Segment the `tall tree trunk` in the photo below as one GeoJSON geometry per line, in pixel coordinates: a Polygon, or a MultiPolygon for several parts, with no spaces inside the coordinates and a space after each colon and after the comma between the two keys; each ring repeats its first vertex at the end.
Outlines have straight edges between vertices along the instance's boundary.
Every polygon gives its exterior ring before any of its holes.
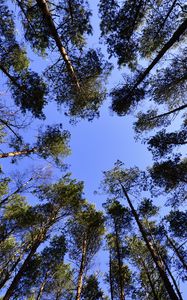
{"type": "Polygon", "coordinates": [[[166,232],[165,231],[165,235],[167,240],[177,256],[185,269],[187,270],[187,264],[184,259],[184,258],[181,254],[177,247],[176,246],[174,241],[172,241],[172,239],[168,236],[166,232]]]}
{"type": "Polygon", "coordinates": [[[43,241],[44,235],[42,234],[39,239],[36,240],[30,250],[29,253],[23,263],[19,270],[15,276],[13,280],[4,297],[3,296],[3,300],[9,300],[14,293],[14,292],[17,287],[22,276],[31,260],[37,249],[43,241]]]}
{"type": "Polygon", "coordinates": [[[28,154],[37,152],[38,149],[34,147],[35,148],[22,150],[18,151],[14,151],[12,152],[2,153],[0,154],[0,158],[15,157],[15,156],[28,155],[28,154]]]}
{"type": "Polygon", "coordinates": [[[163,263],[160,259],[155,250],[153,246],[150,242],[147,237],[146,231],[145,231],[143,226],[139,219],[138,215],[130,199],[126,190],[120,181],[120,184],[125,197],[129,205],[133,215],[135,219],[143,238],[148,249],[156,266],[161,278],[162,279],[167,292],[171,299],[172,300],[179,300],[167,275],[164,268],[163,263]]]}
{"type": "MultiPolygon", "coordinates": [[[[132,89],[132,91],[143,81],[154,67],[160,60],[165,54],[174,44],[174,43],[178,41],[181,36],[183,35],[187,28],[187,20],[186,18],[183,22],[174,33],[170,39],[169,40],[158,53],[157,55],[152,62],[138,78],[132,89]]],[[[129,97],[131,93],[130,91],[129,95],[129,97]]]]}
{"type": "Polygon", "coordinates": [[[175,287],[177,293],[180,300],[185,300],[183,299],[178,286],[176,281],[167,263],[163,258],[163,262],[168,273],[175,287]]]}
{"type": "Polygon", "coordinates": [[[119,275],[120,292],[120,300],[125,300],[124,287],[122,275],[122,262],[120,250],[119,236],[118,233],[116,226],[116,224],[114,224],[115,230],[116,242],[117,258],[118,263],[119,275]]]}
{"type": "Polygon", "coordinates": [[[114,298],[113,294],[114,296],[113,286],[112,271],[112,264],[111,253],[110,251],[109,258],[109,276],[110,286],[110,290],[111,300],[115,299],[114,298]]]}
{"type": "Polygon", "coordinates": [[[154,284],[151,278],[151,276],[147,267],[143,260],[141,262],[142,264],[148,279],[152,292],[154,299],[155,300],[160,300],[158,297],[154,284]]]}
{"type": "Polygon", "coordinates": [[[61,40],[59,36],[55,25],[53,20],[49,9],[46,0],[36,0],[39,7],[43,15],[47,25],[50,31],[50,33],[56,43],[56,47],[57,46],[62,57],[66,65],[68,71],[77,89],[80,90],[80,85],[74,69],[66,50],[62,44],[61,40]]]}
{"type": "Polygon", "coordinates": [[[86,259],[87,247],[87,243],[86,236],[83,237],[82,250],[82,254],[80,267],[79,272],[78,278],[77,289],[76,300],[80,300],[81,299],[81,295],[83,282],[83,277],[85,266],[86,259]]]}

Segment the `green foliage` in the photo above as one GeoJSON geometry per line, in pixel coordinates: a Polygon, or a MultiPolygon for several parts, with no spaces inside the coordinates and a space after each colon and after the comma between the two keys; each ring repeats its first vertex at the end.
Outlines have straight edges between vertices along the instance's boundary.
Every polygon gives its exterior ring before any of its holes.
{"type": "Polygon", "coordinates": [[[174,147],[182,145],[185,145],[187,142],[187,130],[185,129],[184,129],[177,132],[173,132],[167,133],[166,130],[163,130],[159,132],[148,141],[149,148],[147,149],[151,150],[155,158],[157,158],[165,156],[169,154],[170,154],[174,147]]]}
{"type": "Polygon", "coordinates": [[[61,159],[70,154],[70,149],[68,146],[69,141],[70,137],[70,133],[66,130],[62,131],[61,129],[61,125],[56,125],[52,126],[47,126],[46,130],[44,132],[40,131],[38,137],[36,144],[36,148],[38,149],[39,154],[42,158],[46,159],[46,158],[50,157],[54,160],[57,165],[61,163],[61,159]]]}
{"type": "Polygon", "coordinates": [[[187,212],[185,211],[173,210],[171,211],[170,211],[169,215],[167,215],[166,219],[169,224],[170,227],[169,228],[171,232],[172,233],[177,237],[181,237],[186,238],[187,234],[187,220],[186,215],[187,217],[187,212]]]}
{"type": "Polygon", "coordinates": [[[93,256],[97,253],[100,248],[102,241],[102,237],[105,231],[104,224],[104,217],[102,212],[96,211],[94,205],[89,204],[85,202],[80,210],[78,210],[74,217],[69,224],[69,245],[70,257],[75,261],[76,261],[79,266],[81,265],[81,260],[83,248],[83,243],[86,242],[86,251],[84,259],[85,260],[84,267],[84,271],[88,266],[93,258],[93,256]]]}
{"type": "Polygon", "coordinates": [[[100,287],[99,288],[99,283],[97,277],[94,275],[90,275],[90,276],[86,278],[82,293],[81,299],[86,300],[104,300],[104,293],[100,287]]]}
{"type": "Polygon", "coordinates": [[[39,76],[36,72],[26,70],[21,73],[17,79],[16,77],[16,85],[12,85],[12,83],[10,83],[10,85],[15,102],[19,107],[20,105],[21,110],[25,115],[26,111],[30,111],[36,118],[44,118],[44,114],[43,114],[42,110],[45,104],[47,103],[45,98],[47,91],[47,87],[46,85],[39,76]]]}
{"type": "Polygon", "coordinates": [[[103,57],[100,51],[98,50],[89,49],[89,50],[73,57],[73,65],[78,79],[81,87],[79,91],[72,80],[66,70],[66,66],[61,61],[55,65],[51,68],[46,70],[46,74],[51,83],[52,90],[56,95],[56,100],[58,104],[64,104],[67,108],[67,115],[73,118],[87,118],[90,120],[99,115],[99,109],[104,100],[106,95],[106,91],[103,84],[104,83],[111,70],[111,64],[105,62],[103,57]],[[59,74],[61,74],[60,79],[59,74]]]}

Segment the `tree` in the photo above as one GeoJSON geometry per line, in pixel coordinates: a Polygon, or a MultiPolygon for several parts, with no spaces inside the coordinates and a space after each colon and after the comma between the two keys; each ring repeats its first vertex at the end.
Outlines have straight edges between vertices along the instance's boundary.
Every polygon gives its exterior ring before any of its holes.
{"type": "Polygon", "coordinates": [[[68,131],[62,131],[61,129],[61,125],[55,125],[51,126],[47,126],[46,130],[43,133],[41,129],[37,138],[36,142],[33,146],[29,147],[28,143],[24,145],[23,141],[20,139],[15,141],[14,138],[11,143],[16,149],[15,148],[16,151],[5,153],[0,154],[0,158],[14,157],[19,156],[27,156],[31,154],[36,153],[42,158],[46,159],[49,157],[51,157],[57,165],[58,165],[62,164],[61,159],[66,156],[70,153],[70,149],[68,148],[68,144],[70,135],[68,131]]]}
{"type": "Polygon", "coordinates": [[[161,162],[156,162],[150,170],[150,174],[154,184],[155,184],[164,190],[165,192],[170,194],[169,202],[173,205],[171,206],[176,206],[180,204],[181,203],[183,203],[186,198],[186,194],[185,190],[187,180],[186,177],[187,174],[186,161],[185,159],[180,159],[180,157],[176,156],[175,155],[174,159],[169,159],[165,161],[161,162]],[[172,194],[171,192],[173,192],[173,196],[172,194]]]}
{"type": "MultiPolygon", "coordinates": [[[[63,218],[67,219],[70,215],[74,214],[81,205],[82,200],[81,198],[82,188],[82,184],[71,180],[66,175],[62,180],[55,184],[42,186],[36,191],[39,198],[45,200],[45,204],[39,204],[33,207],[29,207],[29,208],[25,217],[25,221],[27,229],[24,233],[22,238],[25,243],[24,249],[21,244],[21,253],[24,253],[18,258],[19,268],[13,278],[4,296],[4,299],[10,299],[10,298],[16,290],[28,266],[31,262],[37,251],[38,247],[50,237],[51,231],[54,226],[60,221],[62,222],[63,218]]],[[[8,279],[13,275],[14,268],[10,273],[8,279]]],[[[10,263],[14,263],[11,260],[10,263]]]]}
{"type": "Polygon", "coordinates": [[[99,286],[99,283],[97,278],[96,275],[89,275],[91,276],[87,277],[85,281],[86,281],[83,287],[81,298],[81,299],[86,300],[106,300],[109,299],[104,296],[104,292],[102,290],[99,286]]]}
{"type": "Polygon", "coordinates": [[[47,89],[46,85],[37,73],[29,69],[29,61],[26,55],[25,49],[20,47],[16,40],[15,35],[15,29],[14,18],[13,14],[3,0],[1,3],[0,10],[1,17],[0,20],[1,28],[0,35],[1,39],[0,44],[0,69],[8,80],[8,86],[9,86],[16,104],[20,107],[23,113],[26,113],[27,110],[32,112],[33,116],[40,118],[44,118],[44,115],[42,111],[43,108],[46,103],[46,99],[47,89]]]}
{"type": "Polygon", "coordinates": [[[78,117],[92,119],[98,115],[98,110],[104,99],[106,94],[105,88],[103,88],[102,81],[105,81],[111,69],[111,65],[105,62],[100,52],[93,49],[85,50],[85,34],[91,34],[92,30],[90,23],[90,19],[91,13],[87,1],[74,0],[70,0],[63,3],[60,1],[47,3],[49,2],[42,0],[33,1],[15,0],[21,11],[23,25],[25,32],[25,38],[30,42],[32,46],[39,54],[53,50],[55,46],[60,54],[60,58],[57,57],[55,63],[48,67],[43,75],[50,81],[52,98],[56,100],[58,104],[64,103],[68,109],[67,114],[73,117],[78,117]]]}
{"type": "Polygon", "coordinates": [[[132,202],[128,194],[128,190],[132,190],[133,186],[137,186],[137,181],[140,176],[138,170],[127,170],[123,169],[122,165],[118,162],[115,166],[111,171],[105,172],[104,187],[108,193],[111,193],[121,198],[125,197],[130,209],[133,216],[148,250],[152,258],[162,280],[166,290],[171,299],[179,299],[167,275],[163,261],[159,257],[157,251],[154,246],[150,241],[146,231],[132,202]]]}
{"type": "Polygon", "coordinates": [[[45,297],[55,297],[55,299],[70,299],[72,286],[72,272],[69,265],[64,264],[64,256],[67,250],[64,235],[60,236],[54,236],[50,242],[49,246],[44,248],[41,253],[37,254],[33,257],[29,266],[25,272],[20,282],[15,295],[16,297],[25,296],[29,297],[30,295],[34,295],[37,300],[42,299],[45,297]]]}
{"type": "Polygon", "coordinates": [[[104,233],[104,221],[103,214],[100,212],[95,210],[94,206],[85,202],[85,203],[81,210],[77,212],[74,216],[74,218],[70,221],[69,226],[69,231],[70,237],[69,235],[70,243],[69,241],[70,257],[72,259],[76,262],[78,269],[78,275],[76,287],[76,295],[75,299],[80,300],[83,286],[83,281],[86,271],[94,256],[98,251],[101,245],[102,240],[102,236],[104,233]]]}
{"type": "Polygon", "coordinates": [[[123,263],[124,257],[124,248],[125,248],[123,240],[128,231],[131,227],[132,217],[130,212],[128,208],[122,206],[119,201],[114,199],[112,200],[108,200],[104,205],[106,211],[107,217],[107,223],[110,227],[111,233],[107,235],[107,246],[109,250],[110,254],[110,266],[109,275],[107,275],[107,280],[112,287],[109,288],[113,290],[112,294],[113,299],[117,299],[124,300],[126,297],[131,280],[131,273],[127,265],[123,263]]]}

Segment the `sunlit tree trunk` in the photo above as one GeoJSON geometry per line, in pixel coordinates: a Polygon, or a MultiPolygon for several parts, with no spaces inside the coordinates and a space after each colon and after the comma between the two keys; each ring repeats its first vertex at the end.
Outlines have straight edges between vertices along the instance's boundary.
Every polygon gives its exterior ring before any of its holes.
{"type": "Polygon", "coordinates": [[[68,71],[70,75],[78,90],[80,90],[80,85],[74,69],[66,50],[62,44],[61,40],[59,36],[55,25],[53,20],[46,0],[36,0],[39,7],[49,28],[50,32],[52,36],[55,41],[61,55],[66,65],[68,71]]]}
{"type": "Polygon", "coordinates": [[[22,150],[18,151],[14,151],[12,152],[2,153],[0,154],[0,158],[5,158],[18,156],[27,155],[31,153],[33,153],[37,152],[37,148],[33,147],[35,148],[22,150]]]}
{"type": "Polygon", "coordinates": [[[86,259],[87,247],[87,243],[86,236],[84,236],[82,246],[82,254],[80,267],[79,272],[78,278],[77,289],[76,300],[80,300],[81,299],[81,295],[83,283],[83,277],[85,266],[86,259]]]}

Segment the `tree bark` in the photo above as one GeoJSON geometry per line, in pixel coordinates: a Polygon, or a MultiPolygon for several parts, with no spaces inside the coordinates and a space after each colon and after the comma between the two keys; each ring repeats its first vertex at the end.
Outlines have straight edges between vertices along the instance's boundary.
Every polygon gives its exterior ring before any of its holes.
{"type": "Polygon", "coordinates": [[[111,258],[111,254],[110,252],[109,261],[109,274],[110,286],[110,290],[111,300],[114,300],[114,295],[113,297],[114,294],[113,287],[112,272],[112,263],[111,258]]]}
{"type": "Polygon", "coordinates": [[[143,238],[147,247],[156,266],[161,278],[162,279],[167,292],[171,299],[172,300],[179,300],[167,275],[164,268],[163,263],[159,258],[153,246],[150,242],[147,237],[147,235],[142,224],[141,223],[134,207],[124,187],[120,182],[121,187],[125,197],[129,205],[133,215],[135,219],[143,238]]]}
{"type": "Polygon", "coordinates": [[[120,251],[119,238],[116,226],[116,224],[114,224],[115,230],[116,242],[117,258],[118,263],[119,275],[120,292],[120,300],[125,300],[124,286],[123,282],[122,273],[122,264],[121,255],[120,251]]]}
{"type": "Polygon", "coordinates": [[[35,148],[22,150],[18,151],[14,151],[12,152],[2,153],[0,154],[0,158],[5,158],[19,156],[24,155],[28,155],[28,154],[37,152],[38,149],[34,147],[35,148]]]}
{"type": "Polygon", "coordinates": [[[47,25],[53,38],[66,65],[68,71],[77,89],[80,90],[80,85],[74,69],[66,50],[63,46],[59,36],[55,25],[53,20],[49,9],[46,0],[36,0],[39,7],[43,15],[47,25]]]}
{"type": "Polygon", "coordinates": [[[81,295],[83,282],[83,277],[85,266],[86,257],[87,247],[87,241],[85,235],[83,238],[82,248],[82,252],[81,263],[79,271],[78,280],[77,289],[76,300],[80,300],[81,299],[81,295]]]}

